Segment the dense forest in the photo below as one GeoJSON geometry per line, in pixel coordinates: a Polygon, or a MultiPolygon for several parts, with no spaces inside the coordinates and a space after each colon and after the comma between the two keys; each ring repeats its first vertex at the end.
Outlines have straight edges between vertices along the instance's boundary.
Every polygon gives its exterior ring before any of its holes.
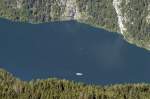
{"type": "Polygon", "coordinates": [[[53,21],[68,20],[74,19],[75,20],[93,25],[98,27],[102,27],[107,28],[110,30],[117,31],[117,19],[115,11],[112,4],[112,0],[0,0],[0,16],[3,17],[17,21],[24,21],[33,23],[37,23],[53,21]]]}
{"type": "Polygon", "coordinates": [[[126,33],[124,34],[128,40],[128,41],[132,41],[131,42],[136,44],[142,47],[144,47],[150,49],[150,44],[149,46],[150,42],[150,0],[129,0],[131,1],[126,4],[126,3],[124,0],[121,5],[121,6],[124,17],[126,17],[126,21],[125,19],[124,23],[127,29],[126,33]]]}
{"type": "Polygon", "coordinates": [[[150,99],[150,85],[148,84],[125,84],[105,86],[87,85],[83,83],[76,83],[72,81],[62,80],[54,78],[50,78],[45,80],[38,80],[40,79],[29,81],[29,82],[18,80],[20,79],[15,78],[9,73],[2,69],[0,69],[0,99],[150,99]]]}
{"type": "Polygon", "coordinates": [[[124,31],[123,35],[125,39],[129,42],[145,48],[150,50],[150,0],[0,0],[0,17],[10,19],[16,21],[20,21],[34,23],[38,23],[55,21],[76,20],[76,21],[88,24],[92,26],[103,28],[107,29],[107,30],[120,33],[121,31],[121,26],[119,22],[122,22],[122,25],[124,25],[126,31],[124,31]]]}

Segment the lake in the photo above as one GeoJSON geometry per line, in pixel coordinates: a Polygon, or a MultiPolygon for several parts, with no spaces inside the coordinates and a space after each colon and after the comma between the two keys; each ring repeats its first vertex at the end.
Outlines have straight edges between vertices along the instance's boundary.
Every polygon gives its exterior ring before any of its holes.
{"type": "Polygon", "coordinates": [[[126,42],[121,36],[116,33],[112,33],[105,30],[92,27],[84,24],[78,23],[74,21],[62,22],[53,22],[35,25],[26,23],[13,22],[8,20],[0,19],[0,68],[4,68],[15,76],[21,79],[26,81],[39,78],[44,79],[51,77],[64,78],[68,80],[72,80],[86,83],[95,84],[104,84],[127,83],[150,82],[150,51],[137,47],[126,42]]]}

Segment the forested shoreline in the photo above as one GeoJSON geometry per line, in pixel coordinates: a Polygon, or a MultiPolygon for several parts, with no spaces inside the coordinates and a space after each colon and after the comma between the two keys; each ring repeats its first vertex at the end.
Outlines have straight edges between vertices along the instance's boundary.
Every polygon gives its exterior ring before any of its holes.
{"type": "Polygon", "coordinates": [[[36,24],[41,23],[47,22],[62,21],[71,20],[75,20],[82,23],[88,24],[95,27],[104,28],[107,30],[120,33],[121,31],[120,27],[119,26],[119,21],[117,16],[119,16],[121,21],[125,28],[124,27],[125,30],[123,34],[124,38],[129,42],[143,48],[150,50],[150,0],[98,0],[0,0],[0,17],[3,18],[9,19],[15,21],[27,22],[36,24]],[[116,6],[119,8],[118,10],[121,11],[121,15],[117,15],[117,11],[114,7],[114,1],[116,2],[116,6]],[[117,3],[117,2],[121,2],[122,3],[117,3]]]}
{"type": "Polygon", "coordinates": [[[9,73],[2,69],[0,69],[0,99],[150,99],[150,84],[143,84],[145,83],[137,84],[120,84],[103,86],[93,85],[89,85],[82,83],[76,83],[72,81],[56,79],[57,78],[49,78],[45,80],[40,80],[40,79],[28,81],[22,81],[12,76],[13,75],[9,73]]]}

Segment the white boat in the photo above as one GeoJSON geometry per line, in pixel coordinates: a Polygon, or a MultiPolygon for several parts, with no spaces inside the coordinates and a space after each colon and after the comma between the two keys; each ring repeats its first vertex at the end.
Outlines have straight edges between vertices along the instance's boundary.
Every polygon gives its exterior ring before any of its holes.
{"type": "Polygon", "coordinates": [[[83,73],[76,73],[77,76],[83,76],[83,73]]]}

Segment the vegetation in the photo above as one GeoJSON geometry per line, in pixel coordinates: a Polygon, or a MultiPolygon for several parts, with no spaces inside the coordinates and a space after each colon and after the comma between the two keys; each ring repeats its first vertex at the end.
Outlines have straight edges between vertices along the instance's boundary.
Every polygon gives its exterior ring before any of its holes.
{"type": "MultiPolygon", "coordinates": [[[[24,21],[33,23],[37,23],[53,21],[65,20],[69,15],[71,13],[73,13],[72,10],[72,8],[69,8],[70,13],[68,13],[69,14],[65,16],[64,14],[67,8],[67,4],[69,0],[0,0],[0,16],[3,17],[17,21],[24,21]]],[[[75,1],[73,5],[78,8],[79,11],[74,12],[74,15],[77,13],[78,15],[80,12],[81,16],[79,19],[76,20],[78,21],[93,25],[98,27],[102,27],[106,28],[110,30],[117,31],[118,26],[117,25],[117,19],[115,11],[112,4],[112,0],[72,0],[75,1]]],[[[78,10],[75,8],[74,8],[74,9],[78,10]]]]}
{"type": "Polygon", "coordinates": [[[80,12],[83,13],[87,13],[85,14],[89,17],[85,20],[81,19],[81,22],[85,23],[98,27],[106,28],[108,30],[113,31],[117,31],[118,29],[117,19],[116,15],[117,16],[114,8],[112,4],[113,0],[76,0],[77,2],[78,7],[80,12]]]}
{"type": "Polygon", "coordinates": [[[0,70],[0,99],[150,99],[150,85],[148,84],[130,84],[120,85],[102,86],[88,85],[81,83],[76,83],[72,81],[62,80],[61,80],[54,78],[50,78],[46,80],[33,80],[28,82],[22,81],[13,77],[12,75],[5,71],[1,69],[0,70]]]}
{"type": "Polygon", "coordinates": [[[127,32],[125,33],[125,37],[129,40],[127,41],[132,41],[132,43],[137,44],[139,46],[144,47],[148,49],[150,49],[150,22],[148,22],[148,20],[150,21],[150,19],[145,18],[149,15],[150,17],[150,0],[132,0],[126,4],[125,0],[123,0],[122,5],[121,4],[122,11],[125,17],[126,17],[126,21],[124,23],[127,28],[127,32]]]}
{"type": "MultiPolygon", "coordinates": [[[[120,29],[118,23],[118,19],[116,11],[113,5],[113,0],[0,0],[0,17],[6,18],[9,19],[16,21],[20,21],[34,23],[38,23],[54,21],[71,20],[76,20],[79,22],[85,23],[94,26],[107,29],[107,30],[115,32],[120,32],[120,29]]],[[[124,26],[125,24],[126,30],[123,35],[128,42],[132,43],[150,50],[150,0],[120,0],[121,2],[120,8],[123,15],[121,16],[124,18],[123,22],[124,26]]]]}

